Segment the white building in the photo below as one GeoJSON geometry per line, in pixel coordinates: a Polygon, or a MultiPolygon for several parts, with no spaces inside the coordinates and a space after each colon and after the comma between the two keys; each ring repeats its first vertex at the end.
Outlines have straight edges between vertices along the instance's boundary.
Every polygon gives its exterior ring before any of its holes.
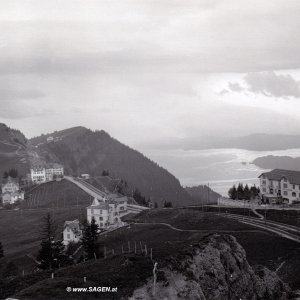
{"type": "Polygon", "coordinates": [[[3,205],[10,204],[14,204],[15,202],[24,200],[24,192],[20,190],[19,184],[19,180],[14,178],[9,177],[5,179],[3,179],[2,184],[2,201],[3,205]]]}
{"type": "Polygon", "coordinates": [[[90,174],[81,174],[81,178],[84,179],[90,179],[90,174]]]}
{"type": "Polygon", "coordinates": [[[112,197],[112,195],[107,195],[109,196],[105,199],[98,200],[100,199],[95,198],[91,206],[87,207],[87,219],[89,223],[91,223],[93,216],[100,229],[107,229],[113,226],[118,226],[122,224],[121,217],[127,213],[127,197],[121,196],[123,197],[112,197]]]}
{"type": "Polygon", "coordinates": [[[9,176],[9,177],[2,180],[2,193],[7,193],[5,192],[11,193],[19,191],[19,180],[17,178],[13,178],[9,176]]]}
{"type": "Polygon", "coordinates": [[[262,199],[264,202],[272,204],[285,202],[286,203],[291,204],[296,201],[300,201],[300,171],[296,171],[277,169],[275,169],[269,172],[263,173],[259,176],[260,182],[260,190],[262,199]]]}
{"type": "Polygon", "coordinates": [[[54,141],[54,137],[53,136],[49,136],[48,138],[47,136],[47,143],[53,142],[54,141]]]}
{"type": "Polygon", "coordinates": [[[82,232],[81,227],[79,220],[75,219],[77,220],[69,221],[65,221],[63,233],[63,243],[64,245],[68,245],[70,242],[77,243],[81,240],[82,236],[82,232]]]}
{"type": "Polygon", "coordinates": [[[24,199],[24,192],[20,191],[16,192],[10,193],[7,192],[3,194],[2,195],[2,199],[3,205],[9,204],[13,204],[17,202],[18,201],[23,201],[24,199]]]}
{"type": "Polygon", "coordinates": [[[40,167],[32,168],[31,171],[31,179],[33,183],[37,183],[38,184],[54,180],[56,178],[62,178],[64,175],[64,169],[62,165],[55,163],[51,164],[49,164],[45,167],[40,167]]]}

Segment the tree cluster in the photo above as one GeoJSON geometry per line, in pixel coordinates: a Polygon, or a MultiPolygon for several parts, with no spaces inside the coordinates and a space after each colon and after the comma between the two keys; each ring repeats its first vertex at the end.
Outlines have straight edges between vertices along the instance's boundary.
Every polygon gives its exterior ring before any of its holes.
{"type": "Polygon", "coordinates": [[[229,189],[228,194],[229,197],[234,200],[250,200],[254,199],[258,197],[260,193],[260,189],[254,185],[249,188],[248,184],[247,184],[244,186],[243,184],[239,183],[237,189],[235,185],[229,189]]]}
{"type": "Polygon", "coordinates": [[[16,178],[18,177],[18,170],[14,168],[10,169],[8,171],[4,171],[3,176],[4,180],[5,179],[9,177],[16,178]]]}
{"type": "Polygon", "coordinates": [[[135,189],[133,193],[133,197],[136,202],[141,205],[145,206],[149,206],[150,199],[147,200],[146,197],[142,196],[141,192],[137,189],[135,189]]]}
{"type": "Polygon", "coordinates": [[[173,207],[172,202],[164,201],[164,203],[163,207],[166,208],[172,208],[173,207]]]}

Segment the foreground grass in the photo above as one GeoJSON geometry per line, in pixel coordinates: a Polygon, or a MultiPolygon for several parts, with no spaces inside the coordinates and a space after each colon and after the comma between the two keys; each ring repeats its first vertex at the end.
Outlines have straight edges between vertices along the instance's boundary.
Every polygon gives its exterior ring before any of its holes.
{"type": "MultiPolygon", "coordinates": [[[[101,236],[100,241],[109,258],[84,263],[56,271],[55,279],[51,280],[49,272],[41,272],[17,278],[11,282],[2,285],[1,289],[6,296],[15,294],[22,299],[43,299],[42,295],[48,299],[91,299],[95,297],[106,299],[118,299],[122,296],[127,297],[135,287],[142,284],[152,271],[153,263],[148,259],[152,247],[153,260],[163,264],[166,259],[177,253],[178,249],[185,245],[193,244],[209,232],[219,232],[223,230],[231,231],[238,241],[246,249],[248,262],[252,265],[261,264],[275,271],[283,263],[283,267],[277,273],[294,288],[300,288],[299,272],[300,264],[294,265],[299,261],[300,253],[299,244],[276,235],[224,217],[220,214],[208,213],[190,209],[154,209],[137,215],[133,219],[138,221],[153,224],[133,224],[128,228],[123,228],[101,236]],[[119,287],[118,294],[96,294],[80,295],[68,294],[65,290],[66,286],[77,287],[84,287],[83,277],[87,277],[86,286],[115,286],[119,287]],[[127,264],[128,254],[122,254],[122,250],[127,253],[129,249],[139,255],[147,245],[148,258],[140,257],[133,257],[129,259],[129,268],[127,264]],[[195,229],[202,230],[198,232],[176,231],[166,226],[154,223],[167,223],[184,230],[195,229]],[[48,288],[46,293],[44,290],[46,284],[48,288]]],[[[67,215],[68,210],[56,214],[61,223],[67,215]]],[[[24,235],[26,229],[19,227],[14,229],[16,234],[20,236],[24,235]]],[[[36,219],[38,223],[39,217],[32,212],[33,216],[28,213],[27,217],[36,219]]]]}

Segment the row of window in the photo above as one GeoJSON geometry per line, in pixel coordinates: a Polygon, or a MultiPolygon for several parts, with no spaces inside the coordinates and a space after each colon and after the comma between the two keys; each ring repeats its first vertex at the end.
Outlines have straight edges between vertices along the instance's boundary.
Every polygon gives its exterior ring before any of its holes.
{"type": "MultiPolygon", "coordinates": [[[[299,189],[300,191],[300,185],[297,185],[293,184],[293,189],[299,189]]],[[[284,183],[283,186],[283,188],[288,188],[288,184],[286,183],[284,183]]],[[[262,180],[262,185],[266,185],[266,180],[262,180]]],[[[273,181],[270,181],[270,186],[273,186],[273,181]]],[[[285,182],[287,181],[285,180],[284,180],[285,182]]]]}

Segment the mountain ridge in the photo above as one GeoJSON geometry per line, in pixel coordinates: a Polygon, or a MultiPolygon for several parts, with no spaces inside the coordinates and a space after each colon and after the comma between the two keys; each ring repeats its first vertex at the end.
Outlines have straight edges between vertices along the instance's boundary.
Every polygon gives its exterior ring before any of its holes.
{"type": "Polygon", "coordinates": [[[103,170],[108,170],[113,178],[120,178],[127,182],[130,188],[139,190],[143,196],[150,200],[154,204],[155,202],[161,207],[165,201],[171,201],[174,206],[179,206],[193,203],[193,200],[180,184],[179,180],[165,169],[139,152],[111,137],[108,133],[103,130],[99,130],[93,131],[84,127],[79,126],[66,129],[38,137],[29,140],[29,142],[35,149],[39,156],[46,162],[58,162],[63,164],[67,173],[74,176],[78,176],[83,173],[88,173],[92,176],[101,175],[103,170]],[[51,136],[55,139],[51,142],[47,142],[47,138],[51,136]]]}

